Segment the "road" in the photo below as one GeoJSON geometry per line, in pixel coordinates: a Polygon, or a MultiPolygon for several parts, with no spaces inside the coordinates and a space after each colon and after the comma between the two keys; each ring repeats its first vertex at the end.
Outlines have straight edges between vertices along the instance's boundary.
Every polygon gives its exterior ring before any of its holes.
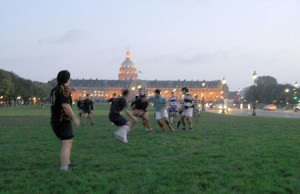
{"type": "MultiPolygon", "coordinates": [[[[259,116],[273,117],[288,118],[300,118],[300,112],[287,111],[283,110],[270,111],[266,111],[257,109],[256,111],[256,115],[259,116]]],[[[252,110],[244,109],[243,110],[237,109],[233,109],[229,114],[233,115],[242,116],[251,116],[252,114],[252,110]]],[[[206,110],[209,112],[217,113],[221,114],[221,111],[215,110],[208,110],[210,109],[206,110]]]]}

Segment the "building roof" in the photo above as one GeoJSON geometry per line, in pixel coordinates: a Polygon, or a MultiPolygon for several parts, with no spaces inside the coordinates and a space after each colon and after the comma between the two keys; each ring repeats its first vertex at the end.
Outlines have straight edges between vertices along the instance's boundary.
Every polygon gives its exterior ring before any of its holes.
{"type": "MultiPolygon", "coordinates": [[[[70,86],[73,87],[116,87],[129,88],[132,82],[135,82],[132,80],[91,80],[93,79],[88,80],[80,79],[82,80],[76,79],[72,80],[70,86]]],[[[202,81],[195,81],[177,80],[173,81],[169,80],[162,81],[156,80],[141,80],[146,84],[148,88],[179,88],[183,87],[194,88],[202,88],[202,81]]],[[[213,81],[206,81],[206,83],[205,87],[208,88],[220,88],[221,86],[221,80],[217,80],[213,81]]]]}

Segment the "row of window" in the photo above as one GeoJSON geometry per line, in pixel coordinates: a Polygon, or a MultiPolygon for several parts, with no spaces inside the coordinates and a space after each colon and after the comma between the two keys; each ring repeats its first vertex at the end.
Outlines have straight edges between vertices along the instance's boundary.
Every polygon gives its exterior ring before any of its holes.
{"type": "Polygon", "coordinates": [[[121,65],[121,68],[127,68],[125,67],[130,68],[136,68],[135,65],[121,65]]]}

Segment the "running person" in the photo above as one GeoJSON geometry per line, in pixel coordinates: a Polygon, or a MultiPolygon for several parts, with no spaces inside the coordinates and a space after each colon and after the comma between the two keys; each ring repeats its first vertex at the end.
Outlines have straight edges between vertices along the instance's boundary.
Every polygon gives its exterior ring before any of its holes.
{"type": "Polygon", "coordinates": [[[81,97],[79,97],[79,99],[77,103],[78,111],[79,116],[81,117],[83,112],[83,101],[81,97]]]}
{"type": "Polygon", "coordinates": [[[120,126],[119,131],[118,129],[115,133],[115,137],[120,140],[124,143],[128,143],[127,136],[127,135],[134,124],[136,121],[137,123],[137,118],[130,113],[127,107],[127,102],[129,98],[130,95],[129,90],[126,89],[122,91],[122,93],[123,97],[120,97],[113,100],[111,106],[109,116],[110,121],[114,123],[116,126],[120,126]],[[132,124],[123,117],[120,113],[123,109],[127,115],[133,120],[133,123],[132,124]]]}
{"type": "Polygon", "coordinates": [[[93,110],[93,103],[91,99],[90,98],[90,94],[88,94],[87,93],[86,98],[83,102],[83,107],[84,117],[84,121],[85,123],[88,117],[92,126],[94,125],[92,112],[93,110]]]}
{"type": "Polygon", "coordinates": [[[67,171],[70,164],[71,166],[70,160],[71,150],[74,136],[74,132],[73,132],[71,120],[74,122],[77,127],[80,125],[80,121],[75,115],[71,107],[72,105],[71,92],[68,87],[70,83],[70,73],[65,70],[59,72],[57,76],[57,80],[58,84],[55,88],[52,89],[50,94],[51,108],[51,126],[53,130],[56,135],[61,141],[60,166],[60,171],[67,171]]]}
{"type": "Polygon", "coordinates": [[[173,125],[176,121],[175,121],[178,115],[178,108],[180,104],[178,99],[179,98],[175,97],[174,92],[170,93],[172,94],[172,96],[169,100],[169,105],[170,121],[173,125]]]}
{"type": "Polygon", "coordinates": [[[174,131],[174,130],[170,124],[168,117],[167,108],[167,106],[168,106],[166,98],[162,95],[159,93],[162,92],[158,89],[155,90],[155,95],[152,96],[147,99],[147,101],[152,101],[154,102],[155,114],[155,118],[162,129],[164,133],[165,131],[166,133],[166,129],[165,129],[163,124],[161,120],[164,119],[169,128],[173,133],[174,131]]]}
{"type": "Polygon", "coordinates": [[[182,114],[181,119],[183,126],[183,128],[181,129],[185,130],[186,128],[186,118],[188,121],[190,130],[192,130],[192,124],[193,104],[193,100],[192,96],[188,93],[188,88],[184,87],[182,89],[182,93],[184,94],[183,105],[183,110],[182,114]]]}
{"type": "Polygon", "coordinates": [[[116,99],[116,93],[114,93],[112,98],[110,98],[107,102],[110,104],[112,104],[113,100],[116,99]]]}
{"type": "Polygon", "coordinates": [[[135,100],[132,104],[133,110],[133,114],[134,116],[139,117],[143,120],[143,124],[147,132],[148,131],[153,132],[152,125],[151,127],[150,119],[146,110],[147,106],[148,108],[148,103],[146,99],[146,95],[144,94],[143,89],[139,89],[139,96],[138,94],[135,98],[135,100]]]}
{"type": "Polygon", "coordinates": [[[199,98],[198,99],[198,95],[196,95],[194,100],[193,101],[194,109],[193,107],[194,111],[194,116],[193,114],[194,121],[198,122],[198,118],[200,117],[200,102],[201,102],[199,98]]]}

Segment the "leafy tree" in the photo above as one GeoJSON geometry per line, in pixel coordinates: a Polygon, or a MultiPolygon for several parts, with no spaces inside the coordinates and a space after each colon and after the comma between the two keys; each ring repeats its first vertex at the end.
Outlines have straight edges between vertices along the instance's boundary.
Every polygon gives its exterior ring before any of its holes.
{"type": "Polygon", "coordinates": [[[14,91],[14,86],[11,75],[10,74],[10,73],[0,69],[0,96],[9,97],[11,93],[15,92],[14,91]]]}

